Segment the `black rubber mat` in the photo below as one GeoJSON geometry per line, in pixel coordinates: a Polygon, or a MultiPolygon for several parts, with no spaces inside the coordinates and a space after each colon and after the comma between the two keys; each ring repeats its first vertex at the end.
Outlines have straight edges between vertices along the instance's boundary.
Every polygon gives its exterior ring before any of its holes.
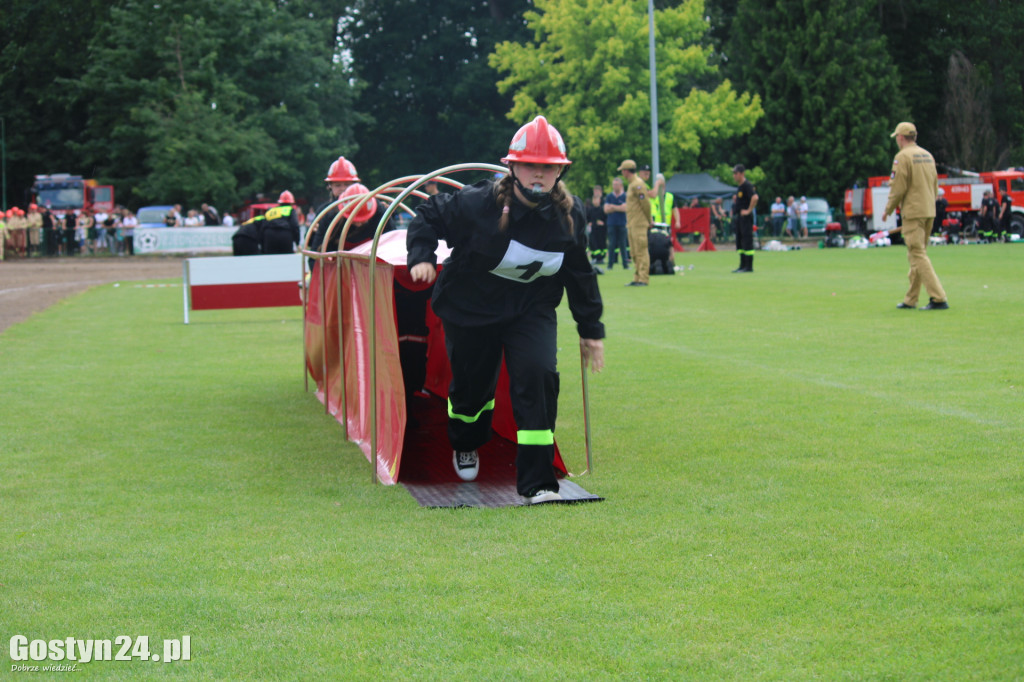
{"type": "MultiPolygon", "coordinates": [[[[495,507],[524,506],[527,501],[517,493],[515,467],[516,444],[495,434],[490,442],[480,449],[480,473],[474,482],[462,482],[455,473],[446,431],[447,423],[446,403],[436,398],[418,398],[411,405],[412,424],[407,428],[398,480],[423,507],[495,507]]],[[[562,501],[545,504],[562,504],[601,500],[604,498],[589,493],[574,481],[563,478],[559,481],[562,501]]]]}
{"type": "MultiPolygon", "coordinates": [[[[477,507],[493,508],[526,505],[525,499],[516,492],[515,480],[504,484],[489,482],[427,483],[401,482],[421,506],[438,508],[477,507]]],[[[603,500],[603,498],[591,494],[574,482],[564,479],[559,482],[562,500],[543,504],[565,504],[603,500]]]]}

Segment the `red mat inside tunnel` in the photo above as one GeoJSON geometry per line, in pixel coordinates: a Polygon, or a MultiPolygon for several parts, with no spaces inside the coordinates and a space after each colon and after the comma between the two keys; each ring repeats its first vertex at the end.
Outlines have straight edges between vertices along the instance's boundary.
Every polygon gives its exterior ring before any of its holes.
{"type": "MultiPolygon", "coordinates": [[[[480,471],[476,481],[464,482],[456,475],[452,462],[452,452],[447,435],[447,404],[445,400],[434,395],[418,394],[413,398],[405,435],[399,481],[423,507],[492,507],[521,506],[526,503],[516,490],[516,473],[515,466],[516,444],[495,434],[489,442],[480,449],[480,471]]],[[[603,498],[590,494],[573,481],[561,478],[560,490],[565,502],[599,501],[603,498]]]]}

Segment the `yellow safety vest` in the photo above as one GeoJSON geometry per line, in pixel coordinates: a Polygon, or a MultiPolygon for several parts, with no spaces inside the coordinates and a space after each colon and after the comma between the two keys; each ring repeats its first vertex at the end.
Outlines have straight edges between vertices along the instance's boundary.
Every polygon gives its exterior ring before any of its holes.
{"type": "Polygon", "coordinates": [[[651,198],[651,209],[652,217],[654,222],[669,225],[672,221],[674,196],[670,193],[666,192],[663,198],[656,195],[651,198]]]}

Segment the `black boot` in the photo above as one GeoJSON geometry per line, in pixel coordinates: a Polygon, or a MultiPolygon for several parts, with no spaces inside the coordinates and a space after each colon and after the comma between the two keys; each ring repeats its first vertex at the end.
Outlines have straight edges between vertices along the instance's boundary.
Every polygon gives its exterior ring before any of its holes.
{"type": "Polygon", "coordinates": [[[753,273],[753,261],[754,255],[745,255],[744,258],[746,262],[745,263],[746,272],[753,273]]]}
{"type": "Polygon", "coordinates": [[[747,272],[746,267],[746,260],[747,256],[742,254],[740,256],[740,264],[738,268],[732,271],[734,273],[742,273],[747,272]]]}

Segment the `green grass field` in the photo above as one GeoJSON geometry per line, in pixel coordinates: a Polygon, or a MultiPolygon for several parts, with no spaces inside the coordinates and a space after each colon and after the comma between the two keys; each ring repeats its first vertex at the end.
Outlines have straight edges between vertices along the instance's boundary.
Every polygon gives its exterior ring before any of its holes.
{"type": "MultiPolygon", "coordinates": [[[[61,303],[0,335],[0,463],[0,622],[7,675],[14,665],[50,663],[11,660],[10,639],[147,637],[158,654],[163,638],[191,637],[190,662],[94,661],[77,667],[86,678],[280,679],[565,680],[1017,680],[1024,677],[1024,400],[1022,245],[932,248],[930,254],[950,298],[948,312],[897,311],[907,281],[903,248],[758,253],[754,275],[733,275],[734,252],[680,254],[685,276],[655,277],[648,289],[627,288],[628,274],[618,269],[601,277],[608,331],[605,371],[590,381],[596,470],[580,482],[607,501],[570,507],[422,510],[402,487],[372,485],[369,464],[303,384],[300,313],[294,309],[195,312],[190,326],[182,325],[181,289],[106,285],[61,303]]],[[[583,469],[583,426],[574,325],[563,309],[559,442],[572,469],[583,469]]]]}

